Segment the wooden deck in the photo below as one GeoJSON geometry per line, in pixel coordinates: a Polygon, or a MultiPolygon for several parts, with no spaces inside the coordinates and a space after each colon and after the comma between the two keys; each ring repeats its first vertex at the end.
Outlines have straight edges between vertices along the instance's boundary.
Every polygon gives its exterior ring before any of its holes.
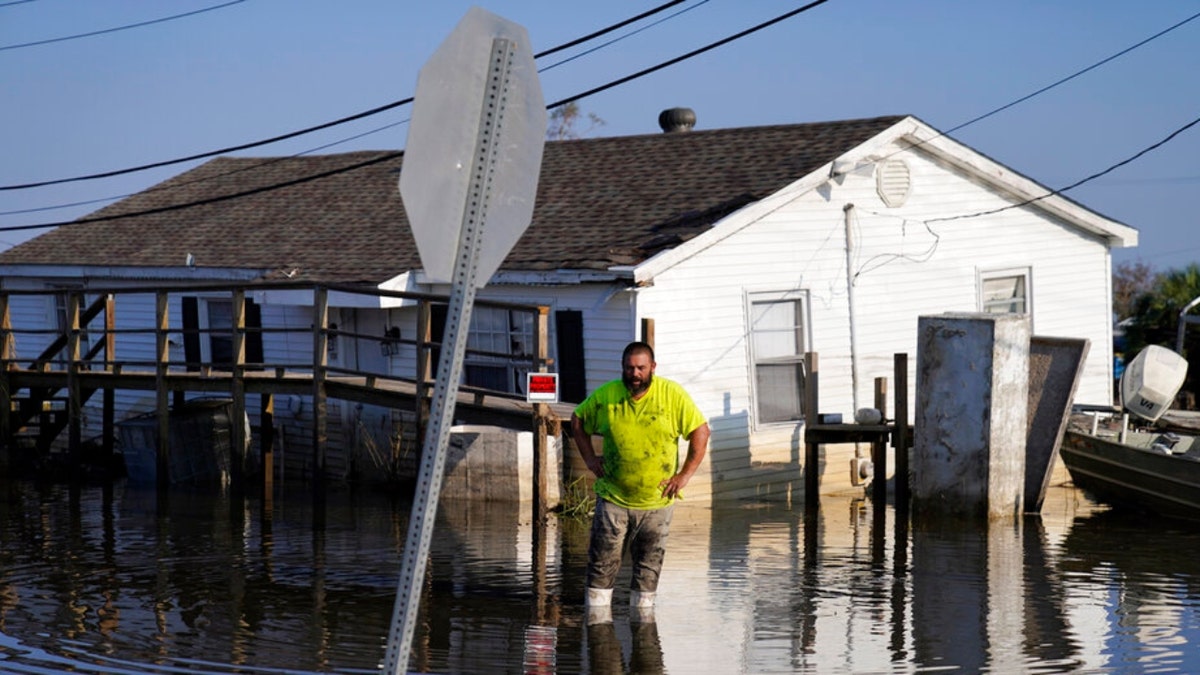
{"type": "MultiPolygon", "coordinates": [[[[264,481],[271,481],[272,414],[274,397],[299,396],[312,401],[312,445],[316,477],[324,475],[329,399],[336,399],[413,413],[419,438],[428,418],[433,386],[432,354],[442,346],[432,339],[431,307],[446,300],[442,297],[349,286],[278,284],[255,284],[242,286],[185,286],[149,289],[141,288],[34,291],[0,290],[0,411],[0,442],[13,449],[17,433],[46,408],[50,400],[66,401],[61,430],[67,430],[69,454],[76,455],[82,442],[83,405],[97,392],[103,397],[103,442],[111,453],[115,430],[115,391],[154,391],[158,421],[160,488],[167,482],[166,465],[169,409],[190,394],[218,394],[232,399],[235,420],[246,415],[246,397],[260,395],[263,418],[260,422],[264,481]],[[382,372],[365,372],[329,366],[328,351],[330,336],[378,343],[379,335],[356,335],[329,324],[329,293],[402,299],[417,307],[414,339],[389,338],[396,344],[408,344],[416,355],[415,379],[382,372]],[[311,294],[313,325],[297,328],[247,324],[247,293],[269,290],[311,294]],[[199,293],[227,295],[233,308],[232,326],[223,330],[170,325],[171,308],[182,296],[199,293]],[[248,362],[247,340],[288,331],[303,337],[312,361],[278,364],[248,362]],[[170,358],[169,339],[182,335],[185,340],[218,333],[232,342],[232,363],[179,362],[170,358]],[[66,328],[58,333],[39,326],[13,326],[12,305],[30,297],[64,308],[66,328]],[[155,354],[144,360],[115,360],[118,338],[131,334],[154,335],[155,354]],[[144,307],[152,301],[154,325],[117,328],[116,315],[119,303],[144,307]],[[35,359],[16,358],[16,336],[28,334],[50,343],[35,359]]],[[[534,431],[544,449],[546,434],[559,434],[559,421],[571,415],[569,404],[533,404],[518,395],[463,386],[458,393],[454,417],[465,422],[534,431]]],[[[531,370],[547,370],[548,308],[478,301],[477,305],[490,305],[533,315],[535,329],[533,354],[484,354],[489,358],[523,362],[531,370]]],[[[246,429],[232,424],[232,447],[247,448],[246,429]]],[[[231,478],[238,485],[243,479],[234,460],[231,478]]]]}

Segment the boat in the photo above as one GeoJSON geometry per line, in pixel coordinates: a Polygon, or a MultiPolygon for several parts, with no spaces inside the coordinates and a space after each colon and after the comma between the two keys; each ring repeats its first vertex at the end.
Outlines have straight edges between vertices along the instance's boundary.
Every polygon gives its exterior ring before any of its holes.
{"type": "Polygon", "coordinates": [[[1200,521],[1200,414],[1169,409],[1184,381],[1188,364],[1178,353],[1164,347],[1152,346],[1139,353],[1122,374],[1120,383],[1121,407],[1076,406],[1064,433],[1060,454],[1074,484],[1099,501],[1119,508],[1143,511],[1165,516],[1200,521]]]}

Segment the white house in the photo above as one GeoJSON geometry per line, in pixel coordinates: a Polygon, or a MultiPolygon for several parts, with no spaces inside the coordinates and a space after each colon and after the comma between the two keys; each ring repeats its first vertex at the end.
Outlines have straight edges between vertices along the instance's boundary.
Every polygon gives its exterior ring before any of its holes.
{"type": "MultiPolygon", "coordinates": [[[[844,412],[871,405],[873,379],[892,375],[894,353],[905,352],[914,368],[918,316],[948,312],[1025,312],[1036,335],[1086,338],[1092,341],[1076,402],[1112,402],[1111,249],[1137,245],[1137,232],[1043,187],[908,116],[563,141],[547,143],[532,224],[479,297],[551,306],[551,350],[566,398],[574,400],[619,373],[620,349],[652,318],[659,374],[683,383],[710,419],[713,430],[707,473],[692,486],[696,494],[740,497],[798,489],[803,466],[802,358],[806,351],[820,354],[821,412],[844,412]]],[[[359,283],[385,289],[446,292],[424,279],[396,185],[402,153],[359,152],[315,157],[216,159],[92,215],[0,254],[0,275],[6,288],[78,288],[291,278],[320,283],[359,283]]],[[[360,333],[415,330],[412,305],[331,296],[332,322],[360,333]]],[[[529,340],[529,322],[504,309],[485,309],[472,317],[472,344],[480,348],[529,340]]],[[[282,291],[250,294],[264,320],[311,321],[306,299],[282,291]]],[[[519,367],[485,358],[467,361],[468,381],[513,390],[520,388],[519,367]]],[[[219,326],[228,301],[202,294],[172,310],[174,321],[219,326]]],[[[406,373],[414,359],[345,346],[330,357],[406,373]]],[[[847,463],[831,456],[825,464],[824,486],[848,486],[847,463]]],[[[290,349],[264,335],[264,360],[290,349]]],[[[361,423],[340,409],[344,426],[361,423]]],[[[213,344],[191,346],[208,354],[213,344]]],[[[146,402],[125,400],[131,410],[146,402]]]]}

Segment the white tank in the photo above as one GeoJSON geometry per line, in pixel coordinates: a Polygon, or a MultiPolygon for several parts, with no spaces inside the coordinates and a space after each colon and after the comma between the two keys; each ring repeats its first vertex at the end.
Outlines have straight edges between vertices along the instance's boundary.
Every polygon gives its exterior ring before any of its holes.
{"type": "Polygon", "coordinates": [[[1185,379],[1188,363],[1182,356],[1167,348],[1153,345],[1143,350],[1128,364],[1121,377],[1120,386],[1122,405],[1125,410],[1149,421],[1155,421],[1168,410],[1185,379]]]}

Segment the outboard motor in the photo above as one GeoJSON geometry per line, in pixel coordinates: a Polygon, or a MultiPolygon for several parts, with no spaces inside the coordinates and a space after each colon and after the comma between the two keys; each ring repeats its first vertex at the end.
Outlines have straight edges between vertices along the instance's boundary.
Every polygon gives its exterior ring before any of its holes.
{"type": "Polygon", "coordinates": [[[1121,406],[1128,412],[1151,422],[1158,420],[1170,407],[1185,380],[1188,364],[1181,355],[1164,347],[1152,345],[1142,351],[1127,365],[1120,379],[1121,406]]]}

